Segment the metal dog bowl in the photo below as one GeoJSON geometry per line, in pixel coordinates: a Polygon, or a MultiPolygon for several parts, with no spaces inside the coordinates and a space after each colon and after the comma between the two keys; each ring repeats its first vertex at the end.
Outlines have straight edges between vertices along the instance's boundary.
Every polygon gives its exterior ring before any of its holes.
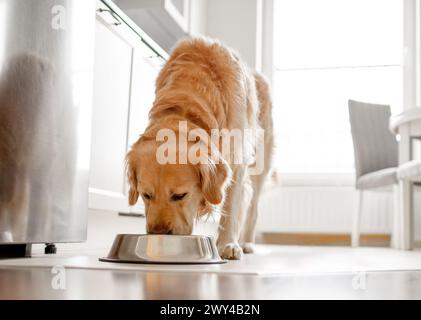
{"type": "Polygon", "coordinates": [[[220,258],[213,237],[207,236],[156,235],[118,234],[107,257],[101,258],[98,260],[109,262],[152,264],[219,264],[227,262],[220,258]]]}

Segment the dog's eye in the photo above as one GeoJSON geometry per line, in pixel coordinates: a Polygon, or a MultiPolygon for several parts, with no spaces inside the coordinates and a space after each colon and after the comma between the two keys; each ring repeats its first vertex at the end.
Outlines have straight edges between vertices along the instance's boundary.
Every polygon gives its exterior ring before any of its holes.
{"type": "Polygon", "coordinates": [[[144,193],[143,196],[145,199],[150,200],[151,199],[151,195],[150,195],[146,193],[144,193]]]}
{"type": "Polygon", "coordinates": [[[174,194],[171,196],[171,200],[174,201],[179,201],[183,199],[184,199],[184,198],[187,194],[188,193],[184,193],[182,194],[174,194]]]}

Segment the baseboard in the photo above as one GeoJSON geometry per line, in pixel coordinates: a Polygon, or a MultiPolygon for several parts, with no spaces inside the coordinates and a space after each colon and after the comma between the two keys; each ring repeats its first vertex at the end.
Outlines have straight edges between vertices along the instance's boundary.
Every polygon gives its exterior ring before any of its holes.
{"type": "MultiPolygon", "coordinates": [[[[348,234],[341,234],[305,233],[262,233],[256,239],[257,243],[268,244],[295,245],[320,246],[350,246],[351,242],[351,236],[348,234]]],[[[380,247],[390,247],[390,235],[386,234],[362,234],[360,240],[361,246],[380,247]]]]}

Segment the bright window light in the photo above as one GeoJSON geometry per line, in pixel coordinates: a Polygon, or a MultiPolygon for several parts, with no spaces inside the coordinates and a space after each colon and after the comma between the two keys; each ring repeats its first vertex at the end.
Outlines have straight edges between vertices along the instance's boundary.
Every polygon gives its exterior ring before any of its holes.
{"type": "Polygon", "coordinates": [[[351,99],[391,105],[393,114],[402,109],[402,85],[403,1],[395,0],[275,0],[274,39],[274,64],[275,70],[273,87],[274,109],[274,120],[277,140],[274,161],[275,168],[282,173],[351,173],[354,169],[353,149],[348,117],[348,108],[347,101],[351,99]]]}

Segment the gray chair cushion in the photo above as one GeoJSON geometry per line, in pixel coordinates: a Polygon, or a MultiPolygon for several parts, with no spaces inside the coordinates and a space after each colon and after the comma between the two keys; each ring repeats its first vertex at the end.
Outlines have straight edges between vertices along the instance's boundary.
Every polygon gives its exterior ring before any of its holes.
{"type": "Polygon", "coordinates": [[[401,165],[398,169],[397,174],[398,179],[407,180],[417,181],[421,181],[421,160],[413,160],[401,165]]]}
{"type": "Polygon", "coordinates": [[[397,167],[398,163],[398,144],[394,135],[389,130],[389,121],[391,113],[389,106],[383,105],[373,104],[349,100],[349,116],[353,141],[354,149],[356,172],[357,181],[361,176],[387,168],[397,167]]]}
{"type": "Polygon", "coordinates": [[[357,189],[369,189],[382,187],[396,184],[398,183],[397,174],[397,168],[388,168],[380,170],[374,172],[363,175],[357,179],[356,185],[357,189]]]}

